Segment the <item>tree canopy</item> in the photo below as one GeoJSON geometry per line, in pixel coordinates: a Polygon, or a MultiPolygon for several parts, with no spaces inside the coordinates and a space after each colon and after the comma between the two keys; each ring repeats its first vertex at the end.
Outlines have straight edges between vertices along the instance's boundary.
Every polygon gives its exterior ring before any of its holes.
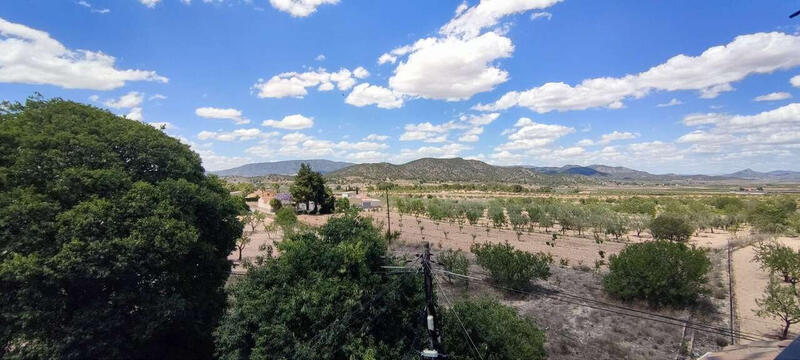
{"type": "Polygon", "coordinates": [[[300,168],[294,179],[294,183],[291,185],[290,190],[292,196],[295,201],[306,204],[306,211],[311,212],[310,202],[314,202],[315,206],[314,211],[318,213],[331,213],[334,209],[333,198],[332,191],[325,186],[325,181],[322,175],[318,172],[313,171],[308,164],[302,163],[300,168]]]}
{"type": "Polygon", "coordinates": [[[123,118],[97,108],[63,100],[30,99],[24,104],[4,104],[0,119],[0,324],[0,357],[37,358],[210,358],[213,348],[211,332],[223,310],[225,299],[223,287],[231,268],[226,258],[243,229],[236,217],[242,204],[233,199],[218,178],[205,176],[199,157],[190,148],[147,124],[123,118]]]}
{"type": "Polygon", "coordinates": [[[458,360],[487,359],[495,360],[506,359],[546,359],[547,355],[544,347],[545,333],[537,327],[533,321],[518,315],[515,309],[491,299],[481,299],[472,301],[460,301],[455,303],[452,308],[444,310],[442,314],[444,332],[442,342],[450,358],[458,360]],[[468,341],[463,337],[466,330],[480,354],[476,354],[468,341]]]}
{"type": "Polygon", "coordinates": [[[712,265],[704,250],[691,247],[681,243],[658,240],[627,245],[619,254],[610,256],[609,265],[609,273],[603,278],[603,285],[610,294],[623,300],[643,300],[655,305],[683,306],[694,302],[699,294],[706,292],[707,274],[712,265]]]}
{"type": "Polygon", "coordinates": [[[386,275],[381,266],[393,264],[391,258],[387,257],[386,243],[369,219],[351,215],[332,217],[318,232],[297,233],[277,244],[281,256],[268,258],[250,268],[246,276],[232,285],[230,305],[216,333],[218,357],[224,359],[396,359],[410,352],[414,339],[423,339],[420,315],[425,306],[421,277],[410,275],[386,275]]]}
{"type": "Polygon", "coordinates": [[[649,225],[651,231],[655,239],[675,241],[687,241],[695,229],[683,218],[677,215],[663,214],[652,220],[649,225]]]}

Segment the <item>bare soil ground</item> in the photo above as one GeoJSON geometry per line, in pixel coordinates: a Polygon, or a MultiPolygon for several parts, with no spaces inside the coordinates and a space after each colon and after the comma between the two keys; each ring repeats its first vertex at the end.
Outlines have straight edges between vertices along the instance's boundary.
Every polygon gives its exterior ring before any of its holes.
{"type": "MultiPolygon", "coordinates": [[[[552,276],[547,281],[537,281],[529,294],[510,293],[496,288],[483,281],[471,281],[467,287],[457,282],[449,283],[445,276],[440,276],[438,280],[447,296],[439,296],[440,303],[447,307],[447,300],[487,297],[491,297],[518,309],[522,315],[531,317],[547,334],[546,348],[550,359],[675,359],[684,343],[683,326],[657,322],[586,306],[591,303],[576,301],[566,302],[564,297],[552,296],[554,290],[572,295],[682,319],[688,318],[690,310],[653,309],[643,304],[619,302],[606,296],[601,285],[603,271],[596,272],[586,267],[552,265],[552,276]]],[[[706,298],[702,310],[697,310],[692,322],[727,326],[728,315],[725,311],[727,299],[706,298]]],[[[725,336],[697,331],[693,339],[692,358],[717,349],[729,342],[725,336]]],[[[393,245],[393,251],[397,254],[409,256],[421,252],[423,246],[416,244],[393,245]]],[[[470,275],[481,278],[488,278],[488,274],[476,264],[472,254],[467,254],[471,261],[470,275]]],[[[439,250],[433,249],[434,259],[439,250]]]]}
{"type": "MultiPolygon", "coordinates": [[[[756,299],[761,298],[769,281],[769,274],[759,268],[759,264],[753,260],[755,254],[754,245],[748,245],[736,250],[732,253],[734,286],[737,316],[739,328],[742,332],[752,333],[771,338],[778,338],[782,328],[780,320],[760,317],[755,314],[754,309],[757,309],[756,299]]],[[[776,240],[795,249],[800,249],[800,238],[781,237],[776,240]]],[[[796,326],[790,333],[790,337],[798,336],[798,332],[796,326]]],[[[745,339],[741,343],[748,343],[745,339]]]]}
{"type": "MultiPolygon", "coordinates": [[[[564,235],[559,232],[555,248],[544,243],[552,239],[552,228],[548,234],[541,228],[532,233],[524,232],[518,241],[516,231],[491,228],[487,236],[486,226],[472,226],[465,224],[461,230],[457,224],[442,222],[437,225],[429,219],[404,215],[401,221],[399,214],[391,213],[391,230],[400,232],[399,239],[392,244],[394,254],[410,256],[421,252],[423,241],[431,242],[434,254],[444,249],[463,249],[472,262],[471,275],[486,278],[485,270],[474,264],[474,258],[469,249],[475,233],[475,242],[508,242],[518,249],[533,252],[543,251],[552,254],[555,259],[550,279],[538,282],[533,290],[539,295],[510,294],[492,287],[486,282],[473,281],[467,290],[458,284],[449,284],[443,277],[440,282],[451,299],[490,296],[516,308],[523,314],[532,317],[547,334],[547,346],[550,359],[675,359],[685,341],[683,326],[666,324],[610,312],[564,301],[542,293],[542,289],[553,289],[582,297],[685,319],[690,315],[690,310],[653,309],[643,304],[624,304],[607,297],[602,289],[601,280],[606,267],[594,270],[595,261],[601,259],[597,250],[603,250],[605,258],[620,251],[626,243],[650,240],[649,236],[643,233],[641,239],[633,233],[623,237],[621,241],[606,240],[598,245],[590,233],[579,237],[570,230],[564,235]],[[566,259],[567,265],[560,265],[560,259],[566,259]]],[[[711,294],[703,299],[703,306],[693,312],[693,322],[707,324],[724,328],[729,326],[727,265],[725,249],[729,233],[702,233],[692,238],[691,243],[718,250],[711,251],[714,267],[710,281],[711,294]]],[[[729,337],[695,330],[691,350],[695,357],[729,344],[729,337]]],[[[267,235],[261,227],[253,236],[253,241],[243,250],[243,259],[251,259],[260,254],[259,247],[273,244],[281,239],[279,232],[267,235]]],[[[315,227],[324,224],[330,216],[318,215],[300,215],[299,220],[315,227]]],[[[386,212],[373,211],[361,213],[373,218],[378,226],[386,227],[386,212]]],[[[238,257],[238,249],[229,258],[235,261],[238,257]]]]}

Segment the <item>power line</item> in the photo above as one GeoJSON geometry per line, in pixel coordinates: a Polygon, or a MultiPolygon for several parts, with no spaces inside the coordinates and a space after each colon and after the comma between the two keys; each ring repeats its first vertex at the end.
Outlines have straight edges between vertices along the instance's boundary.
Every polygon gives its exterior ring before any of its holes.
{"type": "MultiPolygon", "coordinates": [[[[552,289],[548,289],[554,293],[540,293],[543,295],[548,296],[560,301],[572,304],[609,312],[631,317],[678,326],[684,326],[684,324],[689,328],[719,335],[728,335],[733,333],[747,340],[757,341],[766,339],[759,335],[746,333],[739,331],[732,331],[726,328],[721,328],[703,324],[689,322],[689,321],[668,316],[620,306],[574,295],[571,295],[574,300],[571,299],[569,294],[558,295],[558,291],[552,289]],[[639,313],[657,318],[651,318],[642,316],[583,303],[576,301],[593,302],[606,306],[636,313],[639,313]]],[[[485,279],[456,273],[440,269],[434,269],[438,272],[460,277],[484,282],[493,287],[509,291],[530,295],[535,295],[535,293],[511,288],[491,283],[485,279]]]]}
{"type": "Polygon", "coordinates": [[[437,286],[442,294],[443,294],[446,301],[450,307],[457,320],[470,344],[472,349],[479,358],[483,360],[483,358],[465,327],[462,321],[459,316],[457,311],[446,293],[443,289],[438,279],[436,279],[437,286]]]}

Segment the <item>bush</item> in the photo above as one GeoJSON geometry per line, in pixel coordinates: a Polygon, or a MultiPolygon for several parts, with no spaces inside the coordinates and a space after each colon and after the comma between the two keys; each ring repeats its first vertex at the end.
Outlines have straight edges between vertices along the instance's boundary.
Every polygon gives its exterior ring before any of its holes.
{"type": "Polygon", "coordinates": [[[351,208],[351,205],[349,199],[345,198],[340,198],[336,200],[335,205],[335,211],[338,213],[344,213],[348,212],[351,208]]]}
{"type": "Polygon", "coordinates": [[[654,239],[676,241],[687,241],[695,229],[683,218],[675,215],[665,214],[657,217],[650,222],[650,229],[654,239]]]}
{"type": "Polygon", "coordinates": [[[97,358],[211,358],[213,350],[212,332],[225,306],[224,285],[230,274],[228,257],[242,233],[242,224],[236,217],[242,209],[242,197],[232,197],[219,179],[204,174],[199,156],[182,143],[147,124],[117,116],[109,112],[68,101],[31,99],[24,104],[5,104],[0,111],[0,320],[0,358],[45,358],[76,359],[97,358]]]}
{"type": "Polygon", "coordinates": [[[464,359],[476,360],[481,359],[546,359],[547,355],[544,347],[545,339],[545,333],[541,330],[530,320],[518,315],[515,309],[501,304],[495,300],[481,299],[482,300],[456,302],[451,309],[443,311],[442,316],[443,334],[442,343],[450,358],[459,360],[464,359]],[[470,344],[465,338],[459,319],[475,344],[481,355],[476,355],[470,344]]]}
{"type": "Polygon", "coordinates": [[[284,233],[291,233],[298,221],[297,215],[295,213],[293,209],[286,207],[288,208],[282,208],[277,211],[275,218],[275,223],[279,226],[284,233]]]}
{"type": "MultiPolygon", "coordinates": [[[[463,251],[459,249],[454,251],[449,249],[441,252],[438,256],[438,261],[447,271],[464,275],[469,275],[469,261],[463,251]]],[[[451,275],[447,275],[448,282],[453,283],[453,279],[459,280],[459,282],[467,284],[469,283],[468,279],[451,275]]]]}
{"type": "Polygon", "coordinates": [[[553,262],[552,256],[542,253],[534,254],[514,249],[509,243],[499,244],[476,244],[471,245],[471,252],[475,254],[479,265],[488,270],[492,281],[498,284],[512,289],[523,290],[530,287],[530,281],[536,279],[547,279],[550,275],[549,265],[553,262]]]}
{"type": "Polygon", "coordinates": [[[707,291],[706,286],[707,280],[706,276],[710,268],[711,264],[704,250],[688,246],[682,243],[663,241],[652,241],[643,243],[627,245],[618,255],[611,255],[609,261],[609,272],[603,280],[604,287],[609,294],[626,301],[638,299],[646,301],[657,306],[664,305],[681,306],[690,304],[696,300],[697,296],[707,291]]]}
{"type": "Polygon", "coordinates": [[[269,201],[269,204],[273,212],[276,212],[282,208],[282,202],[278,199],[274,198],[269,201]]]}

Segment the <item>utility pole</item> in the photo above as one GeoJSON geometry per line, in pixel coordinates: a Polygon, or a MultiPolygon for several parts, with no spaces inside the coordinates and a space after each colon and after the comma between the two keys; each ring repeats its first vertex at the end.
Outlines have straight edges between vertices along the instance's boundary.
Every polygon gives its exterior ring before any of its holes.
{"type": "Polygon", "coordinates": [[[444,357],[442,354],[440,321],[437,315],[437,310],[436,305],[433,299],[433,281],[430,263],[430,243],[425,241],[424,254],[422,260],[422,266],[423,266],[427,316],[426,317],[426,325],[428,330],[430,341],[430,345],[432,349],[424,349],[421,354],[423,358],[427,359],[444,357]]]}
{"type": "Polygon", "coordinates": [[[389,186],[387,186],[386,189],[386,204],[387,220],[387,224],[388,228],[387,232],[390,237],[391,235],[391,224],[390,217],[389,198],[389,186]]]}

